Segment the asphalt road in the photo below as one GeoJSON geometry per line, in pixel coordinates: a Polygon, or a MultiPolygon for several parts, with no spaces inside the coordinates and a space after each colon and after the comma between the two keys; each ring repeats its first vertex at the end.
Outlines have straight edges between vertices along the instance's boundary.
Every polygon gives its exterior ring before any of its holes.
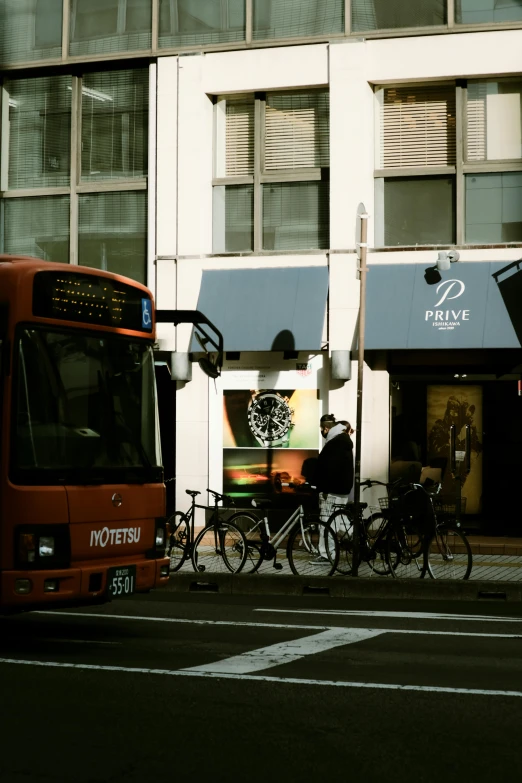
{"type": "Polygon", "coordinates": [[[154,781],[381,781],[490,781],[504,775],[518,779],[522,770],[522,608],[520,604],[411,602],[337,600],[321,597],[186,595],[159,593],[89,609],[54,613],[37,613],[0,619],[0,673],[1,725],[0,780],[4,783],[132,783],[154,781]]]}

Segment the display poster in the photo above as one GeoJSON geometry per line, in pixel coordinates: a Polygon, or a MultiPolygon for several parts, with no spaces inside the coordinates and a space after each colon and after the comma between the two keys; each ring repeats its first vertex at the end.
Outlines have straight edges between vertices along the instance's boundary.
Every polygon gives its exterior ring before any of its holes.
{"type": "Polygon", "coordinates": [[[277,505],[291,505],[291,496],[299,503],[301,496],[311,494],[305,482],[312,474],[318,454],[319,422],[319,404],[317,388],[264,388],[260,389],[223,389],[223,490],[225,494],[238,498],[250,498],[262,496],[271,496],[277,505]]]}
{"type": "Polygon", "coordinates": [[[453,423],[456,429],[456,437],[457,467],[462,477],[462,497],[466,499],[465,514],[477,514],[481,512],[482,502],[482,422],[483,404],[482,387],[478,385],[429,385],[427,389],[427,417],[428,461],[431,466],[442,467],[443,472],[442,495],[455,497],[458,485],[451,475],[450,466],[450,428],[453,423]],[[471,445],[471,469],[469,475],[464,474],[465,425],[470,425],[471,445]]]}

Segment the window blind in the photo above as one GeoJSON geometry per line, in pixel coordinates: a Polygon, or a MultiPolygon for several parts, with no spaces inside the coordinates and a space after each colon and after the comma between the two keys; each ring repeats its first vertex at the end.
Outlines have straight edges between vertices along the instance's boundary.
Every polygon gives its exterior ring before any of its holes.
{"type": "Polygon", "coordinates": [[[0,62],[5,63],[14,63],[22,61],[34,61],[49,58],[59,58],[61,54],[62,8],[62,0],[0,0],[0,62]]]}
{"type": "Polygon", "coordinates": [[[381,168],[405,167],[444,166],[455,165],[456,150],[455,141],[455,87],[447,86],[398,87],[384,89],[382,108],[381,135],[381,168]]]}
{"type": "Polygon", "coordinates": [[[467,105],[466,109],[467,119],[467,160],[486,160],[487,139],[486,120],[487,83],[483,82],[468,83],[467,94],[467,105]]]}
{"type": "Polygon", "coordinates": [[[312,36],[342,33],[344,29],[344,0],[254,0],[253,29],[253,36],[254,40],[312,36]]]}
{"type": "Polygon", "coordinates": [[[71,90],[71,76],[47,76],[42,78],[16,79],[6,82],[6,87],[9,97],[9,166],[8,189],[69,185],[70,158],[71,90]]]}
{"type": "Polygon", "coordinates": [[[446,0],[387,0],[352,0],[352,31],[402,28],[432,26],[445,24],[447,16],[446,5],[446,0]]]}
{"type": "Polygon", "coordinates": [[[33,256],[45,260],[65,263],[69,263],[69,196],[43,196],[45,197],[4,199],[3,252],[33,256]]]}
{"type": "Polygon", "coordinates": [[[145,283],[146,275],[147,205],[145,191],[138,192],[120,192],[80,195],[79,200],[79,264],[84,265],[124,275],[145,283]]]}
{"type": "Polygon", "coordinates": [[[269,94],[266,101],[265,138],[265,152],[264,167],[265,171],[317,167],[327,167],[329,163],[329,97],[327,92],[308,94],[269,94]]]}
{"type": "Polygon", "coordinates": [[[148,107],[148,69],[137,69],[114,72],[90,73],[84,75],[82,83],[82,178],[94,180],[121,178],[139,178],[147,175],[148,107]]]}
{"type": "Polygon", "coordinates": [[[254,166],[254,101],[251,99],[242,101],[227,101],[226,109],[226,176],[243,176],[253,174],[254,166]]]}

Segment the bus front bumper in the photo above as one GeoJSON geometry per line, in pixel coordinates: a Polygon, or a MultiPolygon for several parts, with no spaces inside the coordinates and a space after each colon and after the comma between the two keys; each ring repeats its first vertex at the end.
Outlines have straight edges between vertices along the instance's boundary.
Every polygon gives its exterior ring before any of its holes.
{"type": "Polygon", "coordinates": [[[73,606],[99,603],[115,599],[109,592],[109,579],[115,572],[115,568],[123,571],[128,567],[135,568],[135,579],[132,592],[139,593],[147,592],[152,589],[167,584],[169,580],[169,558],[136,561],[122,558],[115,562],[53,570],[33,570],[3,571],[0,575],[0,612],[25,610],[53,605],[73,606]]]}

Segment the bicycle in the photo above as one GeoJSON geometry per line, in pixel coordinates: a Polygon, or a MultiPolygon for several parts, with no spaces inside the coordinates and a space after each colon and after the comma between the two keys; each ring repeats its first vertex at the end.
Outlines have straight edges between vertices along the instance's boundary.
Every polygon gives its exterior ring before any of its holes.
{"type": "Polygon", "coordinates": [[[471,573],[473,565],[473,558],[470,545],[459,521],[452,516],[451,504],[444,498],[434,497],[433,501],[435,520],[435,531],[427,545],[428,568],[430,577],[436,579],[446,579],[467,580],[471,573]]]}
{"type": "MultiPolygon", "coordinates": [[[[245,526],[248,550],[246,572],[256,573],[264,561],[273,561],[274,570],[281,570],[284,566],[276,561],[278,550],[287,536],[286,554],[292,573],[298,576],[331,576],[336,570],[339,554],[339,548],[332,532],[327,530],[326,524],[320,520],[317,514],[305,513],[302,504],[289,517],[278,532],[272,536],[266,513],[261,519],[253,514],[246,512],[240,512],[232,516],[230,521],[245,526]],[[259,535],[259,539],[253,539],[254,535],[259,535]]],[[[272,504],[269,499],[251,501],[255,508],[267,507],[272,504]]]]}
{"type": "Polygon", "coordinates": [[[400,479],[391,484],[369,479],[360,483],[366,489],[376,485],[386,486],[389,496],[380,503],[382,510],[365,518],[362,513],[369,507],[365,502],[359,504],[359,516],[355,516],[355,502],[350,502],[337,508],[328,519],[327,523],[336,536],[340,548],[337,570],[344,575],[351,575],[355,569],[354,557],[357,557],[357,569],[362,562],[367,564],[371,574],[399,576],[404,576],[404,568],[411,566],[417,571],[416,576],[420,576],[419,558],[422,553],[422,542],[419,530],[409,521],[409,527],[400,524],[401,518],[398,507],[400,479]],[[395,501],[389,510],[388,504],[391,497],[395,501]]]}
{"type": "Polygon", "coordinates": [[[355,518],[355,504],[350,503],[334,512],[327,522],[335,531],[340,548],[338,569],[341,573],[350,574],[355,570],[354,553],[358,549],[357,568],[361,562],[366,562],[372,572],[397,578],[419,577],[464,579],[468,579],[472,565],[472,557],[469,543],[459,526],[448,524],[447,520],[439,522],[433,497],[440,491],[440,484],[431,494],[420,484],[403,485],[401,479],[389,485],[372,479],[361,483],[366,488],[376,485],[386,486],[388,497],[379,499],[381,511],[364,520],[361,515],[367,504],[360,504],[359,518],[355,518]]]}
{"type": "Polygon", "coordinates": [[[196,504],[196,498],[201,492],[187,489],[186,493],[192,498],[191,505],[187,512],[175,511],[167,521],[169,533],[168,538],[167,554],[170,558],[170,571],[177,572],[190,557],[194,571],[215,573],[224,572],[239,573],[244,566],[247,558],[247,542],[243,531],[230,520],[226,520],[221,517],[219,503],[232,506],[233,500],[209,489],[205,490],[214,497],[213,507],[196,504]],[[207,510],[212,507],[212,513],[208,523],[195,537],[194,521],[196,508],[207,510]]]}

